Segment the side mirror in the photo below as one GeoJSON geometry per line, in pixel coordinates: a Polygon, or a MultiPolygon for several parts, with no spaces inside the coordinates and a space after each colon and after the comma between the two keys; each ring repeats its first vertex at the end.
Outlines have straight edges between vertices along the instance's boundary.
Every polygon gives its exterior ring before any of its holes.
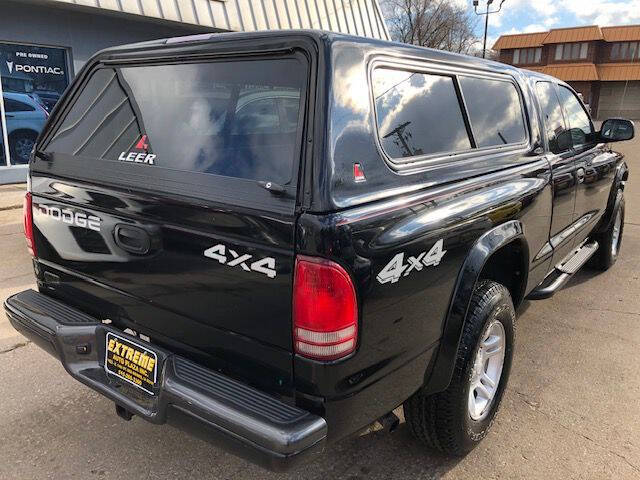
{"type": "Polygon", "coordinates": [[[604,142],[614,142],[630,140],[634,138],[635,132],[634,122],[628,120],[617,118],[612,119],[608,119],[603,122],[601,129],[599,133],[600,139],[604,142]]]}

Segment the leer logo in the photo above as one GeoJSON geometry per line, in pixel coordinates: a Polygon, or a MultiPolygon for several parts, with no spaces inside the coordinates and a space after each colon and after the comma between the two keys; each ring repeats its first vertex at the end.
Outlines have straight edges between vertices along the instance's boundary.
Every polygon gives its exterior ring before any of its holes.
{"type": "Polygon", "coordinates": [[[157,155],[147,153],[149,146],[147,139],[147,135],[143,134],[139,140],[135,145],[133,150],[129,152],[122,152],[118,159],[121,161],[128,162],[141,163],[145,164],[154,165],[154,161],[157,155]]]}
{"type": "Polygon", "coordinates": [[[137,143],[134,148],[137,150],[144,150],[145,152],[148,150],[147,135],[145,134],[146,135],[142,135],[140,139],[137,143]]]}

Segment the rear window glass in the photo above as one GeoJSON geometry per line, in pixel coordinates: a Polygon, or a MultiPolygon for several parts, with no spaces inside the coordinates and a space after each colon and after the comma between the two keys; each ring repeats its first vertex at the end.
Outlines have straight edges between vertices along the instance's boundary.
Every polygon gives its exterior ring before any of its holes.
{"type": "Polygon", "coordinates": [[[459,78],[475,140],[478,148],[520,143],[525,141],[526,135],[523,115],[519,96],[515,87],[512,83],[504,81],[462,76],[459,78]]]}
{"type": "Polygon", "coordinates": [[[384,68],[378,68],[373,71],[372,78],[380,141],[386,154],[393,158],[399,158],[447,152],[455,152],[471,149],[471,144],[452,77],[384,68]]]}
{"type": "Polygon", "coordinates": [[[7,112],[24,112],[35,111],[35,108],[32,106],[22,102],[10,99],[4,99],[6,113],[7,112]]]}
{"type": "Polygon", "coordinates": [[[108,68],[100,68],[92,76],[46,147],[46,152],[144,164],[148,166],[254,180],[267,180],[287,185],[292,179],[293,163],[299,156],[296,146],[299,142],[301,95],[306,78],[306,65],[293,58],[270,59],[108,68]]]}

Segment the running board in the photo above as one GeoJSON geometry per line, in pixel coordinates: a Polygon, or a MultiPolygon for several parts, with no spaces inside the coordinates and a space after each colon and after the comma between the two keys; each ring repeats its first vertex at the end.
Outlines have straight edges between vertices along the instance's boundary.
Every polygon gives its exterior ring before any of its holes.
{"type": "Polygon", "coordinates": [[[564,262],[556,266],[550,274],[546,277],[542,283],[526,297],[530,300],[540,300],[548,298],[552,296],[563,287],[576,272],[595,254],[598,249],[598,243],[595,240],[575,250],[571,256],[564,262]]]}

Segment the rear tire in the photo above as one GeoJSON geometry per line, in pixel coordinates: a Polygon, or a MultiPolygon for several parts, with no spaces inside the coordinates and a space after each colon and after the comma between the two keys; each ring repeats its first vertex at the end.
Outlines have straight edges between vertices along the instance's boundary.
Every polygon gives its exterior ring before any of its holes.
{"type": "Polygon", "coordinates": [[[590,265],[599,270],[603,271],[607,270],[616,263],[622,243],[624,225],[625,203],[623,194],[620,190],[619,194],[621,199],[618,203],[618,208],[613,213],[613,222],[607,230],[595,236],[595,240],[599,243],[599,248],[590,261],[590,265]]]}
{"type": "Polygon", "coordinates": [[[515,312],[509,291],[502,285],[490,280],[483,280],[475,287],[459,346],[453,375],[449,386],[445,391],[427,396],[422,389],[417,392],[404,403],[405,418],[414,436],[430,447],[451,455],[464,455],[473,449],[487,434],[493,422],[498,409],[508,380],[512,359],[515,334],[515,312]],[[502,354],[497,348],[496,338],[502,336],[502,354]],[[498,372],[496,360],[502,355],[502,363],[498,372]],[[485,404],[485,392],[493,393],[485,404]],[[492,378],[495,384],[491,388],[492,378]]]}

